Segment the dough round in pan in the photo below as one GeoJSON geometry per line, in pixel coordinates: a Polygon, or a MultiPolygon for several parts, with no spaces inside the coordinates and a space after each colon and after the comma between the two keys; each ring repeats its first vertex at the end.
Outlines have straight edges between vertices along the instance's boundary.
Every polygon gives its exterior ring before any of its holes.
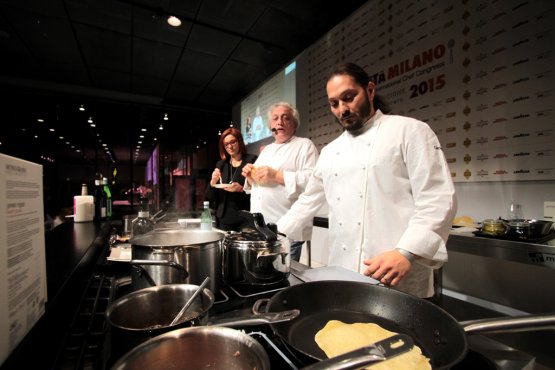
{"type": "MultiPolygon", "coordinates": [[[[321,330],[316,333],[315,340],[318,345],[326,354],[329,358],[337,356],[371,344],[396,334],[396,333],[389,331],[376,324],[370,323],[357,323],[349,324],[336,320],[330,320],[321,330]]],[[[368,369],[379,370],[418,370],[431,369],[429,359],[423,355],[421,349],[415,345],[410,351],[387,361],[370,366],[368,369]]]]}

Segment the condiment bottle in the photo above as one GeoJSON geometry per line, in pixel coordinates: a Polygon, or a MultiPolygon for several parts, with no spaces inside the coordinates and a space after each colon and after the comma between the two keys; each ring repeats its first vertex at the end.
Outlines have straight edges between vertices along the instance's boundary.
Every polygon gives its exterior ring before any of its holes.
{"type": "Polygon", "coordinates": [[[155,226],[153,221],[150,219],[148,198],[142,197],[139,201],[139,208],[138,217],[133,224],[131,237],[135,237],[138,235],[144,234],[150,231],[154,230],[155,226]]]}

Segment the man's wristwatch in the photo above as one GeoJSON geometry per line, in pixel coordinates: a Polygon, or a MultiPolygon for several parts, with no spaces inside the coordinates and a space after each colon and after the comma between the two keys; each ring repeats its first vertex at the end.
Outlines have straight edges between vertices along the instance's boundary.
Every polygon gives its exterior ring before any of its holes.
{"type": "Polygon", "coordinates": [[[417,257],[416,255],[412,253],[407,250],[401,248],[397,248],[395,249],[412,263],[417,257]]]}

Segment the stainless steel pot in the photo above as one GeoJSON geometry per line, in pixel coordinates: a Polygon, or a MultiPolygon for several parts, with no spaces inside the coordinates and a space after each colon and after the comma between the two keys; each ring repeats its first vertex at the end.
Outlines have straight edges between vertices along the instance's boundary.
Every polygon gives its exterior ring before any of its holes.
{"type": "Polygon", "coordinates": [[[189,370],[206,369],[247,369],[270,370],[270,361],[262,345],[245,333],[232,329],[221,327],[192,327],[178,330],[164,334],[150,340],[128,353],[111,368],[115,370],[173,369],[189,370]]]}
{"type": "Polygon", "coordinates": [[[208,312],[214,302],[214,294],[206,288],[194,301],[189,308],[185,317],[175,324],[171,325],[172,321],[187,300],[192,296],[199,286],[186,284],[172,284],[147,288],[131,293],[120,298],[110,304],[106,311],[106,318],[111,328],[112,356],[116,358],[122,355],[136,346],[153,337],[169,331],[183,327],[206,324],[208,320],[208,312]]]}
{"type": "Polygon", "coordinates": [[[286,237],[277,233],[265,224],[261,214],[257,213],[251,215],[254,219],[254,228],[246,229],[239,233],[226,234],[223,245],[223,268],[224,280],[231,284],[268,285],[278,283],[288,278],[290,271],[290,243],[286,237]]]}
{"type": "Polygon", "coordinates": [[[193,284],[200,285],[207,276],[211,278],[210,290],[217,292],[221,289],[222,273],[222,241],[225,234],[217,229],[212,231],[189,229],[159,229],[131,239],[132,249],[132,261],[133,267],[131,276],[133,291],[156,285],[173,284],[193,284]]]}

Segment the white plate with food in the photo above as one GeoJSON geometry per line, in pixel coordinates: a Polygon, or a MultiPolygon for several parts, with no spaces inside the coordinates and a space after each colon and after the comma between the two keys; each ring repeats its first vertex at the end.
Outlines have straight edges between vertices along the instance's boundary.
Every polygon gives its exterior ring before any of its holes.
{"type": "Polygon", "coordinates": [[[218,183],[219,184],[215,184],[214,187],[220,189],[227,188],[232,186],[232,184],[218,183]]]}

